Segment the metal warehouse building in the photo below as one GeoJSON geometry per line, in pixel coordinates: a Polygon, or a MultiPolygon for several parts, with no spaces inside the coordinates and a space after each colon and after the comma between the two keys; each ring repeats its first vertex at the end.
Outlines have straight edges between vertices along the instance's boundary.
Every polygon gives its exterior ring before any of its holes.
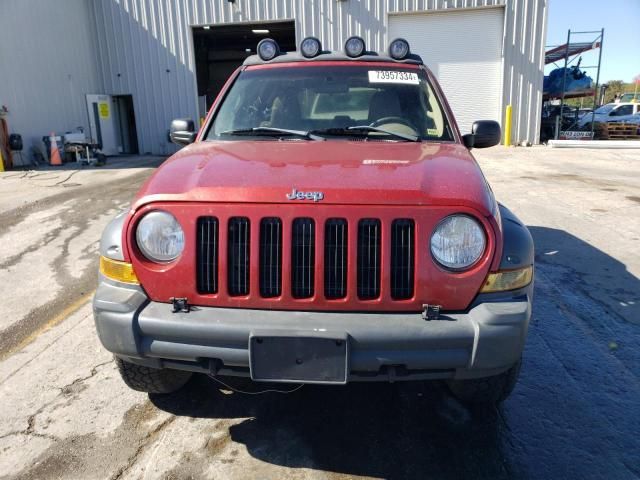
{"type": "Polygon", "coordinates": [[[392,38],[405,37],[439,79],[463,131],[467,132],[475,119],[494,119],[504,123],[505,106],[513,105],[512,142],[538,142],[542,96],[544,49],[548,0],[136,0],[67,0],[58,3],[45,0],[3,0],[0,18],[0,103],[7,106],[10,131],[23,134],[27,147],[54,129],[58,134],[82,125],[95,138],[100,137],[107,153],[142,153],[165,154],[175,151],[167,137],[168,124],[175,117],[201,118],[225,79],[266,35],[276,39],[284,50],[294,49],[305,36],[318,36],[326,49],[341,49],[345,39],[353,34],[363,37],[369,50],[385,51],[392,38]]]}

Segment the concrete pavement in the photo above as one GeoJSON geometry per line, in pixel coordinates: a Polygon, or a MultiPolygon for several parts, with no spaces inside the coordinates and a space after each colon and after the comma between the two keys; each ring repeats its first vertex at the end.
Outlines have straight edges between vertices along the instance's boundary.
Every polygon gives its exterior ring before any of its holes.
{"type": "Polygon", "coordinates": [[[163,159],[156,157],[124,157],[124,159],[112,160],[107,167],[75,169],[66,166],[56,169],[26,172],[7,172],[0,174],[0,243],[2,250],[0,261],[0,285],[5,286],[5,294],[0,306],[0,358],[21,345],[45,324],[63,320],[69,307],[89,298],[96,284],[95,260],[101,231],[109,220],[119,211],[125,208],[139,186],[163,159]]]}

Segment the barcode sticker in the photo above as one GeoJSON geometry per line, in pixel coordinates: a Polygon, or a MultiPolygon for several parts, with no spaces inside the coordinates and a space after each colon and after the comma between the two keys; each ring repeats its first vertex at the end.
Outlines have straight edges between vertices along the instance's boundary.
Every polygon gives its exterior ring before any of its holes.
{"type": "Polygon", "coordinates": [[[419,79],[417,73],[402,71],[390,71],[370,70],[368,73],[370,83],[394,83],[415,84],[419,84],[419,79]]]}

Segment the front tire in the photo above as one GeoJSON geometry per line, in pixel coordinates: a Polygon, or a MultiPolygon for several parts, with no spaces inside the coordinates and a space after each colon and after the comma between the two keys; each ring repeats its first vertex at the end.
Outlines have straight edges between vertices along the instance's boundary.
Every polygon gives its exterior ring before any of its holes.
{"type": "Polygon", "coordinates": [[[120,375],[127,386],[134,390],[149,393],[166,394],[175,392],[182,388],[191,377],[193,373],[189,372],[169,369],[156,369],[128,362],[115,356],[115,362],[118,368],[120,375]]]}
{"type": "Polygon", "coordinates": [[[497,404],[505,400],[512,392],[517,382],[521,366],[522,360],[520,359],[510,369],[498,375],[483,378],[462,380],[448,380],[447,383],[450,390],[457,399],[464,403],[487,404],[497,404]]]}

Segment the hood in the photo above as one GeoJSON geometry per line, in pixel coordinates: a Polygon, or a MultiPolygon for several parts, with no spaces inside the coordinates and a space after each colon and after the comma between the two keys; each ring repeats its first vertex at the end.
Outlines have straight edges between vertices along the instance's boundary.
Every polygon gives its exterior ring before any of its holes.
{"type": "Polygon", "coordinates": [[[493,209],[492,196],[478,165],[465,147],[458,144],[335,140],[321,141],[302,141],[203,141],[190,145],[168,159],[142,187],[134,202],[134,209],[154,201],[216,202],[231,203],[287,203],[294,190],[310,195],[297,201],[352,205],[459,205],[473,208],[488,217],[493,209]]]}

